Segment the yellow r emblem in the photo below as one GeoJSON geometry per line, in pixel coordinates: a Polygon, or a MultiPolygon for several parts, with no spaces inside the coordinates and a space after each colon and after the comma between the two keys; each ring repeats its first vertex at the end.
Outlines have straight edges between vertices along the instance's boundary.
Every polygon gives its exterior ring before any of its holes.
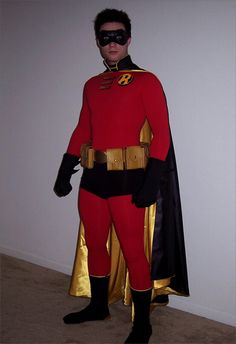
{"type": "Polygon", "coordinates": [[[118,82],[119,85],[124,86],[128,85],[133,79],[133,77],[131,73],[127,73],[123,74],[119,77],[118,82]]]}

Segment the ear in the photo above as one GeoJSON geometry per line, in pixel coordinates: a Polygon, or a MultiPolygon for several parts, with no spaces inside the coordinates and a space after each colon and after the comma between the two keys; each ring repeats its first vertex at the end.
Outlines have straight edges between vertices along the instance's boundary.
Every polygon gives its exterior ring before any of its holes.
{"type": "Polygon", "coordinates": [[[129,47],[130,44],[131,42],[131,37],[129,37],[127,42],[129,47]]]}

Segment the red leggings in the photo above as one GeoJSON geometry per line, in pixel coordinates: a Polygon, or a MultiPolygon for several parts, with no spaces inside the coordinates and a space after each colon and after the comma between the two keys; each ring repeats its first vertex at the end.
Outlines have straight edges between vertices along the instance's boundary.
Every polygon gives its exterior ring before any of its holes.
{"type": "Polygon", "coordinates": [[[145,290],[152,287],[150,276],[150,267],[144,251],[144,220],[145,208],[138,208],[131,203],[131,195],[120,196],[116,196],[105,199],[99,197],[81,188],[80,188],[78,201],[80,217],[84,225],[85,231],[85,238],[88,251],[88,264],[89,274],[93,276],[105,276],[109,275],[111,266],[110,257],[107,250],[106,245],[109,233],[109,229],[112,222],[114,223],[118,239],[129,271],[131,287],[136,290],[145,290]]]}

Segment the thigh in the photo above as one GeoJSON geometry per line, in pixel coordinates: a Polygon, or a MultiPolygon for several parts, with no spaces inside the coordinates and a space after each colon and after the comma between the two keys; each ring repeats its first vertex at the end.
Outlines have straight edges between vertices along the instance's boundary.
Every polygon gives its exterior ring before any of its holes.
{"type": "Polygon", "coordinates": [[[131,249],[144,251],[144,222],[145,208],[137,208],[131,201],[131,195],[112,197],[108,200],[111,213],[112,219],[115,225],[117,235],[119,239],[124,254],[126,254],[126,251],[131,249]]]}
{"type": "Polygon", "coordinates": [[[85,234],[86,244],[91,247],[92,246],[97,245],[97,246],[106,244],[107,238],[108,238],[109,230],[111,223],[111,218],[107,200],[99,197],[87,191],[80,187],[79,193],[78,204],[79,213],[85,229],[85,234]]]}

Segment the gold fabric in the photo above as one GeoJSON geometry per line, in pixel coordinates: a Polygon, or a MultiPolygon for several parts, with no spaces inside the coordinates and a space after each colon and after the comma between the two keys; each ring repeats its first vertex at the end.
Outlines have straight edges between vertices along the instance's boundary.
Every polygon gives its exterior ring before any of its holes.
{"type": "MultiPolygon", "coordinates": [[[[112,226],[107,244],[108,251],[111,257],[111,270],[109,286],[109,303],[112,303],[122,299],[126,305],[131,305],[131,298],[129,286],[129,276],[120,246],[113,226],[112,226]]],[[[82,221],[79,228],[78,240],[74,264],[69,293],[74,296],[90,297],[90,288],[87,261],[87,249],[84,236],[84,229],[82,221]]],[[[145,231],[145,243],[144,241],[146,255],[149,261],[151,260],[152,250],[152,242],[154,230],[156,209],[156,203],[145,209],[144,233],[145,231]]],[[[179,294],[169,287],[172,276],[165,279],[157,280],[153,281],[152,299],[161,294],[179,294]]],[[[140,136],[140,141],[143,142],[150,143],[152,136],[148,122],[146,121],[142,129],[140,136]]]]}

